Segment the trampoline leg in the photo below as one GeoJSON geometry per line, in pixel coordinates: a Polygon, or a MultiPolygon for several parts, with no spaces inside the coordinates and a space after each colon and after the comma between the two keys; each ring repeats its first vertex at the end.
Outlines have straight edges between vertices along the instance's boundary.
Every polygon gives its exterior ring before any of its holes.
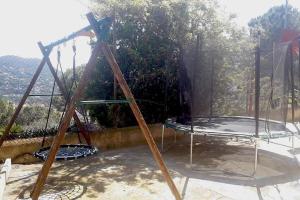
{"type": "Polygon", "coordinates": [[[165,130],[165,126],[163,123],[162,127],[162,131],[161,142],[161,150],[163,153],[164,149],[164,134],[165,130]]]}
{"type": "Polygon", "coordinates": [[[255,175],[257,170],[258,160],[258,142],[256,137],[254,141],[255,145],[255,157],[254,166],[254,170],[253,175],[255,175]]]}
{"type": "Polygon", "coordinates": [[[292,135],[292,149],[293,155],[295,153],[294,150],[295,150],[294,145],[294,132],[292,135]]]}
{"type": "Polygon", "coordinates": [[[193,161],[193,132],[191,132],[190,145],[190,167],[192,167],[193,161]]]}

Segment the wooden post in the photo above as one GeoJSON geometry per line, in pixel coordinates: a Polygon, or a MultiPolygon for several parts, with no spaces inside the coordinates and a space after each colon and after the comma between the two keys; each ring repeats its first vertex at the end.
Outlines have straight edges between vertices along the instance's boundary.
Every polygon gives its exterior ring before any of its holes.
{"type": "Polygon", "coordinates": [[[9,134],[10,131],[24,104],[30,93],[44,66],[47,58],[50,52],[49,50],[44,56],[44,57],[38,67],[32,79],[23,96],[14,113],[5,129],[3,134],[1,138],[0,139],[0,148],[9,134]]]}
{"type": "MultiPolygon", "coordinates": [[[[46,62],[58,86],[62,94],[66,101],[68,100],[68,95],[66,89],[65,91],[65,87],[60,80],[48,56],[46,59],[46,62]]],[[[85,139],[88,145],[91,145],[91,141],[90,136],[86,131],[79,118],[76,112],[74,112],[73,118],[80,131],[80,132],[85,139]]],[[[48,53],[41,42],[38,42],[38,45],[43,55],[45,55],[48,53]]]]}
{"type": "Polygon", "coordinates": [[[97,62],[97,58],[100,53],[100,44],[98,43],[94,49],[91,57],[88,63],[87,64],[79,83],[77,89],[76,89],[74,94],[68,105],[66,112],[62,120],[62,122],[58,130],[58,132],[54,139],[50,149],[49,154],[40,172],[38,177],[31,194],[31,197],[33,200],[37,200],[42,190],[44,185],[50,169],[55,159],[56,154],[63,140],[71,119],[75,112],[75,105],[82,95],[85,88],[87,84],[93,68],[96,66],[97,62]]]}
{"type": "Polygon", "coordinates": [[[101,48],[101,49],[104,55],[111,67],[114,73],[114,75],[118,82],[126,98],[129,102],[129,104],[142,132],[143,133],[155,160],[168,184],[176,200],[180,200],[181,198],[179,193],[169,173],[167,168],[157,147],[150,131],[136,102],[132,93],[123,76],[118,64],[117,63],[111,51],[107,45],[102,43],[101,48]]]}

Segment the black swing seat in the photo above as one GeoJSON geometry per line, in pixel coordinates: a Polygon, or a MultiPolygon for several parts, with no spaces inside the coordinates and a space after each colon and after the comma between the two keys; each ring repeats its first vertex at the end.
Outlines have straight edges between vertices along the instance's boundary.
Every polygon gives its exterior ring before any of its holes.
{"type": "MultiPolygon", "coordinates": [[[[55,157],[55,160],[72,160],[85,157],[90,156],[98,152],[98,149],[95,147],[89,145],[81,144],[69,144],[65,145],[61,145],[55,157]]],[[[36,158],[38,158],[42,160],[46,160],[48,156],[50,149],[50,147],[47,147],[43,148],[33,154],[36,158]]]]}

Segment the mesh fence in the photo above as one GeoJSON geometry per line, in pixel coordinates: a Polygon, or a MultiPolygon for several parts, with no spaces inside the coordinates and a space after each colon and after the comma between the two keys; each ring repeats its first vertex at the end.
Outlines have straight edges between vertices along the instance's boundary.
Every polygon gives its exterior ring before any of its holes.
{"type": "MultiPolygon", "coordinates": [[[[189,48],[185,49],[182,65],[179,71],[180,101],[182,112],[177,121],[186,121],[190,120],[194,117],[235,116],[247,116],[254,117],[255,101],[255,68],[254,64],[255,58],[255,52],[245,52],[244,56],[249,58],[251,61],[247,63],[235,60],[227,61],[228,57],[221,57],[216,51],[204,49],[198,50],[192,44],[189,48]]],[[[290,43],[276,43],[270,51],[260,50],[260,86],[259,111],[260,123],[264,123],[265,131],[268,132],[270,122],[274,120],[284,123],[291,122],[292,104],[294,100],[295,121],[297,117],[298,87],[300,82],[299,77],[298,56],[291,47],[290,43]]],[[[255,120],[252,125],[255,126],[255,120]]]]}

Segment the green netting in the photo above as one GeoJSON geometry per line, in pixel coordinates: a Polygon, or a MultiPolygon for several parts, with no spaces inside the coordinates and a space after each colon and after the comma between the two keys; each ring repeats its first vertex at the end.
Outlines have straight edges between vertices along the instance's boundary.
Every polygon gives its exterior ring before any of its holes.
{"type": "Polygon", "coordinates": [[[291,62],[290,60],[289,43],[280,43],[274,45],[272,53],[268,55],[262,55],[261,76],[260,102],[260,117],[269,120],[269,119],[283,121],[281,122],[286,122],[287,120],[288,107],[290,92],[290,66],[291,62]]]}
{"type": "MultiPolygon", "coordinates": [[[[181,67],[179,71],[180,99],[182,111],[180,116],[178,122],[190,121],[192,118],[203,117],[226,116],[245,116],[254,117],[255,113],[255,99],[256,91],[260,92],[259,99],[259,126],[265,126],[265,132],[269,133],[269,125],[272,120],[276,120],[280,123],[292,122],[291,118],[292,106],[292,100],[298,102],[297,84],[299,84],[299,78],[298,59],[298,54],[292,51],[290,42],[274,44],[273,48],[269,49],[259,49],[260,53],[260,87],[257,91],[255,85],[255,53],[253,50],[244,52],[245,60],[241,59],[242,54],[237,60],[234,55],[228,56],[220,57],[217,50],[213,50],[208,46],[198,50],[196,44],[191,45],[184,50],[181,67]],[[294,91],[296,98],[292,98],[292,91],[294,91]],[[294,84],[296,89],[292,90],[294,84]],[[292,85],[293,77],[295,81],[292,85]]],[[[255,128],[255,119],[252,123],[255,128]]],[[[296,109],[298,106],[294,104],[296,109]]]]}

